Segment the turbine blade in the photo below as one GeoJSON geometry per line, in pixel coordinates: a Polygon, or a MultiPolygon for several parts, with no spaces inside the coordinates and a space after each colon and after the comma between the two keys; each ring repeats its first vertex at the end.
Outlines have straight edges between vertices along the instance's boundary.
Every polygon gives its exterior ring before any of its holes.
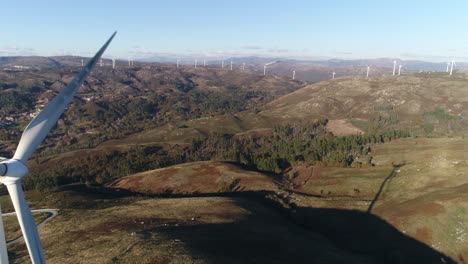
{"type": "Polygon", "coordinates": [[[41,242],[40,242],[36,224],[29,208],[26,202],[22,188],[21,181],[17,181],[12,183],[7,183],[6,186],[10,195],[13,205],[17,215],[18,221],[22,231],[25,243],[26,243],[30,256],[31,260],[33,264],[40,264],[45,263],[45,258],[42,251],[41,242]]]}
{"type": "Polygon", "coordinates": [[[52,127],[53,127],[72,99],[74,95],[81,85],[89,73],[91,71],[114,37],[116,33],[115,31],[114,33],[104,45],[73,80],[65,87],[63,91],[58,94],[28,125],[23,133],[17,149],[13,158],[14,159],[19,160],[24,163],[27,161],[35,150],[42,142],[52,127]]]}

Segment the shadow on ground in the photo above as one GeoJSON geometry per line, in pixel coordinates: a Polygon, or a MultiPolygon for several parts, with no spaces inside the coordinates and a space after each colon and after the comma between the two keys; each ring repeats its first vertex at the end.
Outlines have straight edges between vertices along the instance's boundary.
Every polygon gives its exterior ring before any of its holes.
{"type": "Polygon", "coordinates": [[[238,205],[249,212],[247,217],[228,223],[215,224],[199,223],[188,223],[167,227],[158,227],[148,231],[163,234],[169,238],[182,243],[188,248],[195,259],[201,259],[209,263],[398,263],[456,263],[450,258],[420,242],[400,232],[394,227],[378,217],[358,211],[330,209],[296,208],[288,211],[272,209],[263,202],[256,202],[242,198],[233,198],[238,205]]]}

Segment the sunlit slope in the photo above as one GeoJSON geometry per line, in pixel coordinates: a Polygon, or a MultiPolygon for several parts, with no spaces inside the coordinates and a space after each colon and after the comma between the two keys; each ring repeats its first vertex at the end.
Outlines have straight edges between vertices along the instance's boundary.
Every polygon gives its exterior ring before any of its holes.
{"type": "Polygon", "coordinates": [[[109,187],[123,189],[132,192],[150,194],[183,194],[187,195],[200,194],[246,191],[267,190],[274,190],[278,189],[271,178],[259,172],[245,170],[235,165],[222,162],[203,161],[201,162],[187,163],[149,171],[128,176],[117,180],[109,184],[109,187]]]}
{"type": "Polygon", "coordinates": [[[368,119],[381,112],[394,112],[401,123],[422,123],[424,114],[433,111],[438,107],[442,109],[447,113],[457,116],[468,110],[468,80],[460,77],[449,78],[440,74],[426,75],[396,76],[387,76],[367,79],[363,78],[342,78],[311,85],[284,96],[268,104],[260,114],[281,119],[298,120],[314,118],[345,119],[357,118],[368,119]]]}

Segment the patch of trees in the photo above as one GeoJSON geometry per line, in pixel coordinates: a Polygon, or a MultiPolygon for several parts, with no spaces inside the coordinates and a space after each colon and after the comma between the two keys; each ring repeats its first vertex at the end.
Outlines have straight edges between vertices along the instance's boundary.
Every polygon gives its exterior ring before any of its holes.
{"type": "Polygon", "coordinates": [[[22,93],[15,91],[5,91],[0,93],[0,115],[7,115],[11,113],[25,112],[29,111],[33,109],[34,103],[34,97],[30,94],[22,93]]]}
{"type": "MultiPolygon", "coordinates": [[[[75,182],[102,184],[123,176],[135,173],[188,162],[207,160],[217,160],[230,161],[249,166],[258,170],[279,173],[290,166],[295,164],[349,167],[357,167],[371,165],[372,158],[370,154],[372,144],[380,144],[397,138],[410,136],[408,131],[390,131],[382,133],[350,136],[344,137],[336,137],[328,133],[325,128],[327,120],[322,120],[317,122],[301,124],[288,124],[275,127],[272,134],[260,136],[241,136],[214,134],[207,137],[195,138],[190,146],[175,146],[169,149],[151,146],[136,146],[127,151],[115,151],[82,157],[73,158],[55,165],[48,165],[47,170],[43,170],[38,166],[31,170],[31,176],[24,179],[24,185],[26,189],[36,189],[40,190],[52,187],[75,182]]],[[[36,162],[40,163],[42,159],[37,158],[36,162]]]]}
{"type": "Polygon", "coordinates": [[[340,137],[336,137],[327,132],[325,128],[327,120],[322,120],[317,122],[300,125],[284,125],[275,127],[273,135],[260,137],[234,137],[230,135],[212,135],[208,137],[194,139],[191,148],[187,154],[187,160],[206,160],[215,159],[232,161],[253,167],[259,170],[278,173],[290,166],[299,164],[346,167],[370,165],[372,159],[369,154],[371,144],[380,144],[397,138],[410,136],[409,131],[391,131],[380,133],[340,137]]]}

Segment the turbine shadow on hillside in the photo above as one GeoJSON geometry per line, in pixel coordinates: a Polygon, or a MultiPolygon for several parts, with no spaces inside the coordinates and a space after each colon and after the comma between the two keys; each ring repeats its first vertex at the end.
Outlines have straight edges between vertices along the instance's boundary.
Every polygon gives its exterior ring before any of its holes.
{"type": "Polygon", "coordinates": [[[382,263],[455,263],[452,259],[422,243],[400,232],[390,224],[376,216],[353,210],[324,209],[297,207],[293,210],[271,210],[268,205],[266,208],[264,200],[259,203],[242,198],[233,198],[237,205],[250,213],[243,219],[230,223],[213,224],[201,223],[190,223],[167,227],[159,227],[150,231],[159,233],[172,239],[182,241],[186,247],[190,250],[192,255],[204,260],[208,263],[382,263]]]}

